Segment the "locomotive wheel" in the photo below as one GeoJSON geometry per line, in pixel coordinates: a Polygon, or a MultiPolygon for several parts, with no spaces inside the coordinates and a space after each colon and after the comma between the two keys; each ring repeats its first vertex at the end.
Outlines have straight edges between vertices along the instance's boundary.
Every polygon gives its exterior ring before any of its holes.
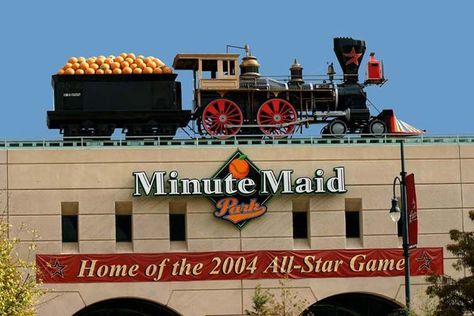
{"type": "Polygon", "coordinates": [[[387,132],[387,127],[386,123],[381,120],[377,119],[373,119],[375,120],[371,120],[368,127],[369,131],[369,133],[375,136],[381,136],[387,132]]]}
{"type": "Polygon", "coordinates": [[[282,99],[270,99],[262,104],[259,109],[257,115],[257,122],[261,131],[266,135],[272,136],[276,138],[283,138],[292,134],[296,127],[297,115],[295,108],[288,102],[282,99]],[[269,125],[276,125],[281,123],[283,126],[274,127],[269,125]]]}
{"type": "Polygon", "coordinates": [[[221,139],[225,139],[237,134],[240,130],[243,123],[243,114],[237,104],[227,99],[217,99],[210,102],[204,109],[202,115],[202,124],[207,133],[214,137],[221,139]],[[236,125],[236,127],[230,127],[227,125],[236,125]]]}
{"type": "Polygon", "coordinates": [[[331,137],[329,130],[329,129],[328,125],[327,125],[323,127],[320,132],[322,138],[326,138],[331,137]]]}
{"type": "Polygon", "coordinates": [[[335,119],[329,123],[328,128],[329,134],[333,135],[334,136],[341,137],[345,134],[346,134],[348,129],[347,125],[344,121],[337,119],[335,119]]]}

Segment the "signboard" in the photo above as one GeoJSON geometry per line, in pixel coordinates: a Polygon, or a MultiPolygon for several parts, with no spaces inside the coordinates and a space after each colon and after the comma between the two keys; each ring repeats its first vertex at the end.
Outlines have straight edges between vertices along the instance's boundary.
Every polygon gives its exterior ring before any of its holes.
{"type": "MultiPolygon", "coordinates": [[[[36,255],[37,277],[45,283],[84,283],[107,282],[156,282],[179,281],[231,280],[254,279],[271,279],[287,277],[295,279],[303,278],[366,277],[391,277],[404,275],[404,261],[402,249],[361,249],[357,250],[325,250],[213,252],[142,254],[81,254],[59,255],[36,255]]],[[[412,276],[443,274],[443,248],[419,248],[411,251],[411,264],[410,268],[412,276]]]]}
{"type": "Polygon", "coordinates": [[[151,174],[141,171],[133,172],[134,182],[134,197],[149,196],[208,196],[216,207],[214,213],[216,217],[228,221],[241,228],[250,220],[263,215],[267,210],[265,204],[274,194],[311,194],[334,193],[346,193],[345,180],[345,167],[333,167],[334,174],[326,176],[324,170],[317,169],[307,177],[294,177],[291,169],[280,170],[278,174],[271,170],[260,170],[243,152],[237,150],[211,178],[198,179],[180,178],[178,171],[173,170],[168,173],[164,171],[155,171],[151,174]]]}
{"type": "Polygon", "coordinates": [[[413,248],[417,246],[418,234],[417,204],[416,195],[414,174],[410,174],[405,177],[406,185],[407,202],[406,204],[407,208],[408,220],[408,242],[409,246],[413,248]]]}

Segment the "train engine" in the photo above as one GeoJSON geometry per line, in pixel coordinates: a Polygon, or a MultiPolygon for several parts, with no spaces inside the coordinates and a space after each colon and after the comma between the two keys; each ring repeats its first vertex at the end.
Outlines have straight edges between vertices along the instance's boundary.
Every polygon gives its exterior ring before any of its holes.
{"type": "Polygon", "coordinates": [[[173,67],[178,70],[192,70],[194,81],[194,115],[200,133],[219,138],[226,138],[239,134],[253,135],[258,134],[274,137],[287,137],[293,134],[297,127],[317,123],[324,123],[322,134],[341,135],[348,133],[364,133],[380,135],[388,132],[386,114],[372,117],[368,108],[366,94],[364,88],[366,84],[380,84],[384,82],[382,66],[371,53],[369,65],[369,78],[364,84],[358,82],[358,72],[366,47],[364,41],[347,38],[334,38],[334,50],[343,71],[343,77],[336,82],[333,64],[329,65],[327,77],[318,80],[303,78],[303,68],[297,61],[290,67],[291,77],[286,81],[262,76],[259,71],[260,65],[256,57],[251,55],[248,45],[239,68],[236,67],[239,55],[235,54],[177,54],[174,60],[173,67]]]}

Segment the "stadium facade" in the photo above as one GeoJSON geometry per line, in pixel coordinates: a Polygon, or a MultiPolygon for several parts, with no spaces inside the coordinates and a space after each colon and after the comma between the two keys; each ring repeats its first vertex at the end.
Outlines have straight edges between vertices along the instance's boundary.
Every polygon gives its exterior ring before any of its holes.
{"type": "MultiPolygon", "coordinates": [[[[285,285],[307,302],[307,307],[324,315],[344,315],[343,310],[368,315],[388,314],[404,304],[404,261],[402,256],[400,230],[389,216],[394,177],[400,174],[400,149],[398,143],[380,139],[365,139],[360,144],[342,139],[306,139],[275,142],[241,141],[235,144],[217,141],[212,144],[172,141],[167,144],[142,141],[68,143],[64,142],[34,142],[4,143],[0,155],[1,202],[5,217],[12,226],[9,236],[20,237],[19,254],[38,263],[39,275],[48,291],[37,308],[38,315],[107,315],[112,312],[134,315],[241,315],[251,308],[251,298],[257,285],[279,292],[279,279],[286,278],[285,285]],[[24,225],[37,231],[40,237],[34,254],[27,249],[33,237],[19,228],[24,225]]],[[[451,228],[471,232],[474,227],[467,214],[474,205],[474,148],[469,139],[415,138],[405,143],[406,170],[416,176],[418,235],[417,248],[411,251],[412,297],[416,309],[424,303],[425,275],[442,272],[461,277],[465,272],[453,270],[454,256],[446,250],[451,228]]]]}

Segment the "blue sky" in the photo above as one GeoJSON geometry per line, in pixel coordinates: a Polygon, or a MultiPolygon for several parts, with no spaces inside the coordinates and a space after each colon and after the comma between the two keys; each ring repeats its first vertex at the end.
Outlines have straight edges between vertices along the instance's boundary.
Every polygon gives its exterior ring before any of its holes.
{"type": "MultiPolygon", "coordinates": [[[[473,134],[474,99],[471,92],[474,88],[472,55],[474,51],[473,23],[474,2],[470,1],[266,1],[99,1],[34,1],[17,0],[3,2],[0,14],[1,61],[0,92],[0,137],[10,139],[59,138],[58,130],[48,130],[46,124],[46,111],[53,108],[53,92],[51,86],[51,76],[71,56],[86,56],[118,54],[124,51],[156,56],[170,65],[176,53],[193,52],[225,52],[225,44],[242,45],[248,42],[261,65],[261,74],[287,75],[289,67],[296,56],[303,66],[305,74],[325,74],[327,61],[337,63],[332,46],[332,37],[347,36],[365,40],[367,44],[366,63],[369,51],[375,51],[377,57],[383,59],[388,82],[381,88],[371,87],[367,89],[370,100],[379,108],[393,108],[399,118],[432,134],[473,134]]],[[[183,82],[183,98],[186,108],[191,108],[191,73],[179,72],[179,80],[183,82]]],[[[338,66],[336,72],[341,73],[338,66]]]]}

